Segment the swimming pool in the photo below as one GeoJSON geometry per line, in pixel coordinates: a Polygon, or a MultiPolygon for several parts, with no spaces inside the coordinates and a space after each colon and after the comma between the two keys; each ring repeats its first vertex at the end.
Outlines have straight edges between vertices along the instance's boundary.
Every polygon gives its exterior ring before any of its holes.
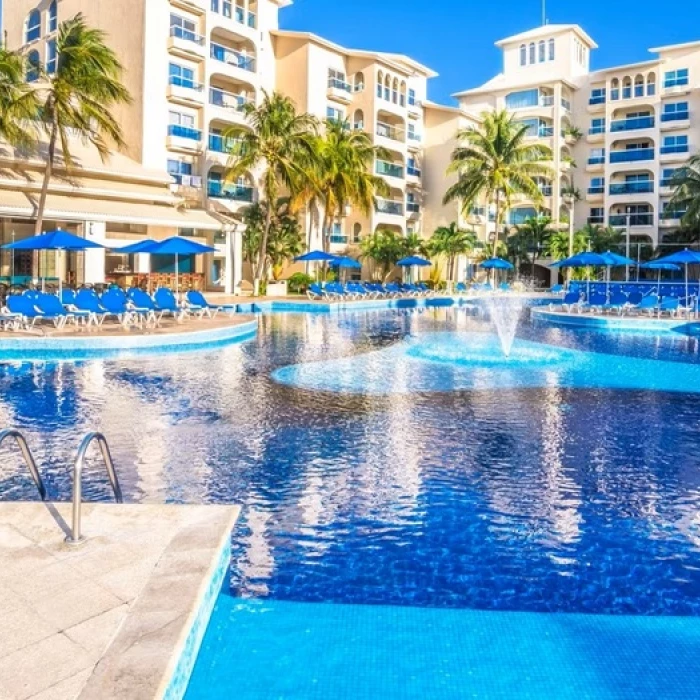
{"type": "MultiPolygon", "coordinates": [[[[698,338],[677,334],[612,334],[521,324],[510,364],[493,355],[490,325],[460,309],[264,315],[255,339],[208,352],[66,363],[0,365],[0,407],[5,423],[27,431],[53,497],[68,498],[66,469],[81,433],[97,428],[108,435],[127,501],[240,502],[245,510],[233,540],[234,562],[229,583],[217,602],[188,692],[188,698],[348,698],[575,697],[607,698],[692,697],[700,680],[695,660],[700,637],[700,460],[696,442],[700,422],[698,338]]],[[[4,498],[34,498],[33,488],[13,457],[4,454],[1,487],[4,498]]],[[[87,474],[86,496],[109,498],[101,473],[87,474]]]]}

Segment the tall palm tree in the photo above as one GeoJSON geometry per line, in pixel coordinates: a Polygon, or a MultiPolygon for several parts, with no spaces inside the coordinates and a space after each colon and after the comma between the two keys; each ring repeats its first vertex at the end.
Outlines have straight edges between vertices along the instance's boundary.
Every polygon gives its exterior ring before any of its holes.
{"type": "MultiPolygon", "coordinates": [[[[263,100],[258,107],[248,104],[244,107],[249,126],[238,125],[230,127],[224,134],[225,141],[230,144],[230,155],[225,178],[229,183],[257,169],[262,169],[260,181],[265,202],[276,202],[284,189],[292,197],[306,187],[311,177],[317,123],[314,117],[306,113],[298,113],[292,100],[276,92],[271,94],[264,92],[263,100]]],[[[264,226],[259,240],[260,250],[254,270],[254,294],[258,296],[267,258],[267,249],[273,213],[271,207],[266,207],[264,226]]]]}
{"type": "Polygon", "coordinates": [[[552,150],[545,145],[528,143],[526,139],[529,127],[525,125],[519,125],[506,110],[498,112],[483,112],[481,126],[459,131],[456,136],[460,144],[453,151],[447,173],[458,174],[458,181],[447,189],[443,200],[445,204],[456,200],[460,201],[465,212],[481,200],[494,204],[496,212],[496,235],[493,246],[495,254],[499,228],[514,195],[524,195],[537,204],[543,200],[535,178],[539,176],[552,176],[552,169],[545,163],[552,159],[552,150]]]}
{"type": "Polygon", "coordinates": [[[398,261],[403,257],[405,252],[404,245],[404,239],[400,234],[390,229],[378,229],[372,234],[363,238],[360,242],[360,249],[363,258],[371,260],[381,269],[382,280],[386,280],[398,261]]]}
{"type": "Polygon", "coordinates": [[[670,185],[674,188],[674,193],[668,206],[673,210],[686,210],[682,220],[685,227],[694,228],[700,227],[700,155],[694,155],[689,160],[686,165],[677,172],[670,185]]]}
{"type": "Polygon", "coordinates": [[[476,247],[478,242],[475,234],[471,231],[459,228],[457,222],[453,222],[448,226],[438,227],[433,234],[429,242],[429,247],[432,254],[437,256],[441,255],[447,258],[448,263],[447,270],[447,275],[448,281],[454,281],[455,265],[457,256],[469,253],[476,247]]]}
{"type": "MultiPolygon", "coordinates": [[[[569,257],[569,247],[570,243],[568,231],[555,231],[549,238],[546,245],[547,255],[555,260],[562,260],[569,257]]],[[[575,231],[573,241],[572,254],[576,254],[586,251],[588,247],[589,239],[587,235],[582,231],[575,231]]]]}
{"type": "Polygon", "coordinates": [[[552,220],[548,217],[534,217],[529,219],[523,224],[516,226],[516,233],[508,238],[509,247],[519,262],[522,257],[531,262],[531,273],[534,277],[534,270],[537,258],[546,250],[549,238],[558,231],[552,227],[552,220]]]}
{"type": "Polygon", "coordinates": [[[113,50],[107,46],[105,33],[87,25],[81,13],[60,25],[56,42],[57,59],[55,72],[49,75],[39,66],[33,67],[39,75],[35,91],[39,104],[38,112],[40,124],[48,138],[48,150],[34,233],[42,232],[48,188],[55,164],[57,147],[60,143],[64,163],[68,168],[73,165],[69,137],[74,134],[95,146],[103,160],[108,159],[110,143],[117,147],[124,146],[122,130],[110,109],[116,105],[129,103],[131,98],[121,79],[123,68],[113,50]]]}
{"type": "Polygon", "coordinates": [[[424,256],[429,255],[429,247],[428,242],[423,237],[416,233],[409,233],[402,239],[403,247],[404,257],[415,256],[424,256]]]}
{"type": "Polygon", "coordinates": [[[25,82],[26,66],[22,56],[0,45],[0,137],[13,146],[28,147],[33,145],[37,135],[30,122],[36,117],[37,107],[36,97],[25,82]]]}
{"type": "Polygon", "coordinates": [[[375,146],[367,132],[350,128],[349,121],[326,120],[324,133],[315,140],[313,180],[302,197],[308,200],[318,199],[323,209],[323,218],[322,227],[324,251],[328,252],[330,247],[330,233],[333,222],[337,219],[343,217],[347,206],[353,206],[365,215],[369,215],[374,207],[377,195],[386,195],[389,189],[384,179],[373,174],[374,163],[376,159],[384,154],[383,149],[375,146]]]}

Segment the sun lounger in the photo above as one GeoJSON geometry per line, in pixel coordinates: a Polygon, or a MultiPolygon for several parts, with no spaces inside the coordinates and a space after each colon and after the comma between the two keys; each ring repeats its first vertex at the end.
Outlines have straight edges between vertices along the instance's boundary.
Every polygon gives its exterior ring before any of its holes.
{"type": "Polygon", "coordinates": [[[183,320],[190,312],[188,308],[179,304],[178,303],[172,290],[161,286],[154,294],[153,299],[157,308],[167,313],[171,313],[179,321],[183,320]]]}
{"type": "Polygon", "coordinates": [[[665,313],[674,318],[678,313],[680,309],[680,300],[676,297],[667,296],[662,298],[658,306],[657,314],[660,318],[665,313]]]}
{"type": "Polygon", "coordinates": [[[186,295],[186,300],[191,309],[204,309],[204,314],[213,319],[219,312],[225,310],[224,306],[217,305],[209,303],[202,293],[202,292],[195,290],[189,290],[186,295]]]}
{"type": "Polygon", "coordinates": [[[30,329],[34,327],[37,321],[42,320],[50,320],[58,327],[63,323],[63,319],[50,314],[46,314],[37,307],[32,296],[18,295],[12,295],[7,297],[6,304],[9,312],[19,317],[19,321],[20,325],[30,329]]]}

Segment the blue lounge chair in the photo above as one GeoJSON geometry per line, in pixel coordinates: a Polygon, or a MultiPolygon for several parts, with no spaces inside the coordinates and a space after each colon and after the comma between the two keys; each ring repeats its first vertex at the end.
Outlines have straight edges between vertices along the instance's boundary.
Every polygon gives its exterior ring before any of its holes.
{"type": "Polygon", "coordinates": [[[77,310],[73,311],[66,309],[57,296],[50,294],[40,294],[36,300],[35,305],[46,315],[54,316],[57,327],[63,327],[69,321],[76,323],[80,320],[85,321],[88,325],[93,321],[92,314],[88,311],[83,311],[77,310]]]}
{"type": "Polygon", "coordinates": [[[46,314],[37,308],[31,296],[19,295],[12,295],[7,297],[6,304],[9,312],[19,318],[19,323],[26,328],[33,328],[38,320],[50,320],[55,322],[55,318],[46,314]]]}
{"type": "Polygon", "coordinates": [[[114,315],[121,324],[126,327],[132,324],[139,324],[143,320],[144,312],[140,313],[130,306],[129,302],[125,294],[121,290],[115,289],[110,289],[103,293],[100,299],[100,303],[109,314],[114,315]]]}
{"type": "Polygon", "coordinates": [[[319,300],[324,298],[324,291],[322,287],[319,283],[311,283],[307,290],[307,295],[310,300],[319,300]]]}
{"type": "MultiPolygon", "coordinates": [[[[429,287],[423,282],[420,282],[415,285],[423,292],[424,296],[429,296],[431,295],[433,290],[429,287]]],[[[463,284],[465,283],[460,283],[464,288],[465,293],[466,291],[466,285],[463,284]]]]}
{"type": "Polygon", "coordinates": [[[676,297],[667,296],[662,298],[657,310],[657,314],[659,317],[665,313],[672,317],[676,316],[678,314],[680,307],[680,300],[676,297]]]}
{"type": "Polygon", "coordinates": [[[213,319],[219,312],[224,310],[225,307],[209,303],[204,296],[201,291],[191,290],[186,293],[186,301],[192,310],[202,310],[204,314],[213,319]]]}
{"type": "Polygon", "coordinates": [[[170,311],[159,308],[151,297],[143,290],[139,288],[133,288],[128,291],[127,296],[129,304],[129,308],[134,311],[140,311],[146,315],[146,323],[151,323],[155,326],[159,326],[163,316],[170,311]]]}
{"type": "Polygon", "coordinates": [[[597,292],[594,292],[580,304],[579,311],[589,311],[593,312],[602,310],[604,306],[607,302],[607,298],[605,294],[597,292]]]}
{"type": "Polygon", "coordinates": [[[511,289],[510,284],[506,282],[502,282],[499,286],[499,290],[505,292],[509,292],[511,289]]]}
{"type": "Polygon", "coordinates": [[[564,297],[561,302],[561,307],[565,310],[570,313],[573,307],[580,307],[582,300],[581,294],[577,291],[569,291],[564,297]]]}
{"type": "Polygon", "coordinates": [[[628,298],[622,291],[618,291],[612,293],[609,299],[601,307],[603,311],[617,311],[621,314],[627,305],[628,303],[628,298]]]}
{"type": "Polygon", "coordinates": [[[560,294],[564,292],[564,286],[561,284],[555,284],[557,285],[553,285],[550,289],[549,292],[553,294],[560,294]]]}
{"type": "Polygon", "coordinates": [[[153,299],[158,309],[173,315],[176,320],[181,321],[190,313],[187,307],[179,305],[174,294],[170,289],[162,287],[156,290],[153,299]]]}
{"type": "Polygon", "coordinates": [[[655,294],[649,294],[651,295],[644,296],[638,304],[634,308],[635,311],[639,313],[648,313],[652,315],[657,312],[659,305],[659,297],[655,294]]]}
{"type": "Polygon", "coordinates": [[[463,294],[467,293],[468,289],[466,284],[463,282],[458,282],[455,286],[455,292],[459,294],[463,294]]]}
{"type": "Polygon", "coordinates": [[[62,297],[63,303],[69,305],[77,310],[91,312],[98,325],[102,325],[105,319],[109,316],[117,316],[107,310],[101,303],[99,298],[93,289],[82,289],[75,293],[70,290],[65,290],[62,297]]]}

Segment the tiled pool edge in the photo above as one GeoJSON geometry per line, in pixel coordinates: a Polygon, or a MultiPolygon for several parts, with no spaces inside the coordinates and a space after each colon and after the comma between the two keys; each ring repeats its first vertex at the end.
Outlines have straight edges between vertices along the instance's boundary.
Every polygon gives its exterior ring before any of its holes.
{"type": "Polygon", "coordinates": [[[685,319],[613,316],[606,317],[590,315],[579,313],[567,313],[560,310],[539,307],[531,310],[532,319],[538,321],[549,324],[585,329],[608,330],[612,332],[623,331],[651,332],[655,333],[676,331],[683,332],[695,324],[685,319]]]}
{"type": "Polygon", "coordinates": [[[224,578],[229,569],[231,560],[230,532],[221,542],[218,559],[213,564],[209,577],[202,582],[202,590],[199,596],[199,605],[193,609],[183,631],[182,643],[174,651],[168,668],[156,696],[160,700],[180,700],[184,698],[200,647],[210,619],[215,603],[223,584],[224,578]]]}

